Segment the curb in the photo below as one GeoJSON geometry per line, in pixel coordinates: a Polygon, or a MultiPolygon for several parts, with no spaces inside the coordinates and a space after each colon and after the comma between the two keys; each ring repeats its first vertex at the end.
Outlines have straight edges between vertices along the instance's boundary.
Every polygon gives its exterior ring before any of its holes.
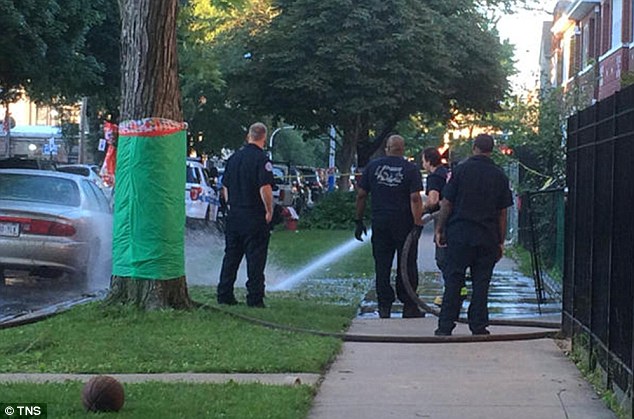
{"type": "MultiPolygon", "coordinates": [[[[104,374],[112,377],[122,383],[160,382],[167,383],[226,383],[230,382],[243,383],[255,383],[275,385],[304,385],[317,386],[323,377],[319,374],[301,373],[256,374],[240,373],[227,374],[223,373],[157,373],[155,374],[104,374]]],[[[9,373],[0,375],[0,384],[7,383],[27,382],[32,383],[59,383],[67,381],[79,381],[84,383],[99,374],[27,373],[9,373]]]]}

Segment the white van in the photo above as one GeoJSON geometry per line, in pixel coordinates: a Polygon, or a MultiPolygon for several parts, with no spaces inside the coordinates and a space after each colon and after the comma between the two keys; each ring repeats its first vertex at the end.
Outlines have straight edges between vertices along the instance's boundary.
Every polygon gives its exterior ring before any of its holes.
{"type": "Polygon", "coordinates": [[[203,220],[207,223],[215,222],[216,221],[220,204],[219,197],[215,189],[213,188],[212,181],[206,168],[197,160],[188,158],[186,166],[186,189],[185,193],[186,213],[187,218],[203,220]]]}

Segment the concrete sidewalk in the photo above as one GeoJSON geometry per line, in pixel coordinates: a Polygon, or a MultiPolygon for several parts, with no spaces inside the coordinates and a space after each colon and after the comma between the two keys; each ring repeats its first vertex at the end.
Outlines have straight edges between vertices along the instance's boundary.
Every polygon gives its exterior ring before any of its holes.
{"type": "MultiPolygon", "coordinates": [[[[506,342],[412,344],[345,342],[341,353],[326,375],[315,400],[309,418],[314,419],[344,418],[349,419],[393,418],[476,419],[530,419],[539,418],[556,419],[599,419],[616,417],[603,403],[577,369],[552,339],[506,342]]],[[[429,316],[423,319],[356,319],[348,332],[362,334],[410,335],[415,334],[432,336],[437,320],[429,316]]],[[[494,334],[530,332],[537,329],[500,326],[490,326],[490,331],[494,334]]],[[[459,325],[454,331],[455,336],[470,335],[467,326],[459,325]]]]}

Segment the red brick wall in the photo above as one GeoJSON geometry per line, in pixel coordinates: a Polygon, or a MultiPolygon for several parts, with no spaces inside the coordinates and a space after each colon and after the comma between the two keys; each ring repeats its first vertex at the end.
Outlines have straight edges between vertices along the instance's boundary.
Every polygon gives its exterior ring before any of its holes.
{"type": "Polygon", "coordinates": [[[630,57],[630,53],[629,48],[622,48],[602,60],[599,64],[599,90],[598,99],[600,100],[609,96],[620,89],[622,74],[626,72],[629,67],[630,57]]]}

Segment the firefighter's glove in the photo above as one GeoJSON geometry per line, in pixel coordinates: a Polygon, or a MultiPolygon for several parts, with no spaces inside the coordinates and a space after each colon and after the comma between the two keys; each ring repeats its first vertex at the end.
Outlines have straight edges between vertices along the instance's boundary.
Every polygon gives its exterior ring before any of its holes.
{"type": "Polygon", "coordinates": [[[363,222],[363,220],[359,219],[360,220],[355,220],[356,226],[354,235],[357,240],[362,241],[363,241],[362,235],[367,235],[367,231],[365,226],[363,222]]]}

